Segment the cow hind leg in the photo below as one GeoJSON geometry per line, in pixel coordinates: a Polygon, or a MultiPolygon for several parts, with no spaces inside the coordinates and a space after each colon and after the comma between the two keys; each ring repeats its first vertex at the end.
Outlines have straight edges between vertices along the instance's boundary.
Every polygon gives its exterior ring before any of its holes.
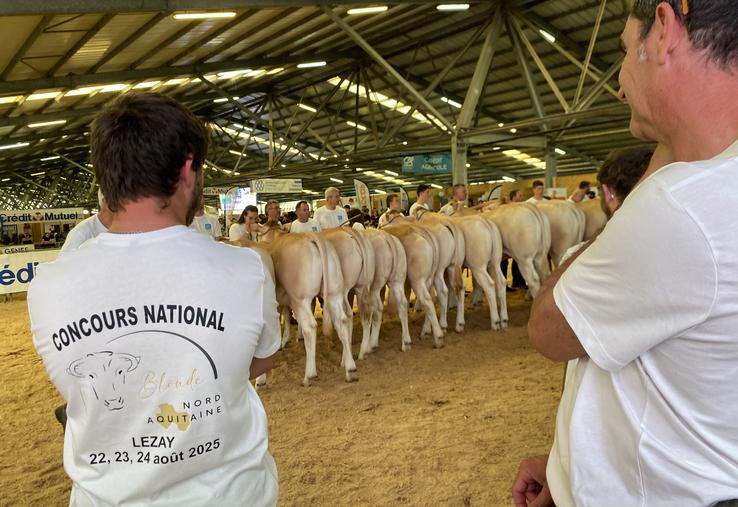
{"type": "Polygon", "coordinates": [[[477,268],[473,270],[474,276],[485,295],[489,307],[491,326],[492,330],[499,330],[501,324],[494,289],[494,283],[492,279],[485,269],[477,268]]]}
{"type": "Polygon", "coordinates": [[[404,352],[410,350],[412,342],[408,323],[408,302],[403,292],[401,284],[397,283],[391,285],[391,291],[394,295],[394,299],[396,303],[397,312],[401,323],[402,331],[402,335],[401,350],[404,352]]]}
{"type": "Polygon", "coordinates": [[[534,266],[534,262],[530,259],[520,260],[516,259],[521,273],[529,288],[530,293],[532,297],[535,297],[540,289],[540,278],[534,266]]]}
{"type": "Polygon", "coordinates": [[[448,302],[448,294],[449,292],[444,279],[443,273],[439,273],[434,280],[434,285],[438,299],[439,305],[439,323],[443,332],[446,333],[448,326],[447,318],[448,302]]]}
{"type": "MultiPolygon", "coordinates": [[[[365,359],[366,354],[370,353],[372,349],[371,344],[372,324],[374,317],[374,308],[376,307],[375,296],[368,287],[363,287],[359,293],[359,310],[362,327],[362,338],[359,355],[360,360],[365,359]]],[[[377,290],[376,299],[379,297],[377,290]]],[[[381,323],[381,311],[379,318],[381,323]]]]}
{"type": "Polygon", "coordinates": [[[347,382],[350,382],[358,380],[356,365],[352,354],[351,335],[353,320],[352,318],[353,314],[349,308],[347,312],[348,303],[345,295],[342,297],[332,297],[330,301],[326,301],[326,305],[336,328],[339,339],[342,344],[342,356],[341,365],[345,370],[345,378],[347,382]]]}
{"type": "Polygon", "coordinates": [[[489,267],[489,271],[494,282],[497,299],[499,302],[500,328],[504,329],[508,327],[508,320],[509,320],[507,308],[507,296],[506,291],[507,285],[507,281],[500,267],[500,262],[495,263],[493,262],[489,267]]]}
{"type": "Polygon", "coordinates": [[[414,289],[417,298],[424,310],[426,320],[433,334],[435,347],[440,348],[444,346],[443,333],[436,314],[434,305],[430,293],[424,285],[421,285],[414,289]]]}
{"type": "Polygon", "coordinates": [[[317,323],[307,301],[300,301],[293,306],[293,310],[303,332],[306,355],[306,361],[305,376],[303,380],[303,386],[308,387],[310,384],[310,380],[317,377],[316,354],[316,345],[317,323]]]}
{"type": "Polygon", "coordinates": [[[379,342],[379,335],[383,317],[384,309],[385,307],[383,303],[384,299],[380,290],[374,290],[372,294],[374,302],[374,307],[372,313],[370,338],[368,350],[369,352],[373,352],[378,348],[379,342]]]}

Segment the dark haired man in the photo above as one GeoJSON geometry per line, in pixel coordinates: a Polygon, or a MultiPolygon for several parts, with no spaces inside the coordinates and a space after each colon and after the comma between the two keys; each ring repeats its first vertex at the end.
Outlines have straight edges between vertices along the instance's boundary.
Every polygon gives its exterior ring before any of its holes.
{"type": "Polygon", "coordinates": [[[632,111],[630,130],[636,137],[661,143],[677,162],[650,174],[633,190],[595,241],[551,276],[534,300],[528,330],[534,347],[549,358],[560,362],[580,357],[574,403],[557,430],[558,442],[548,461],[547,478],[556,505],[707,505],[738,498],[738,446],[736,440],[738,413],[738,334],[738,270],[734,269],[738,241],[732,217],[737,215],[738,127],[738,6],[734,0],[635,0],[621,38],[625,54],[619,78],[622,92],[632,111]]]}
{"type": "Polygon", "coordinates": [[[578,188],[568,199],[571,202],[577,203],[583,201],[587,194],[590,190],[591,185],[589,181],[584,180],[579,183],[578,188]]]}
{"type": "Polygon", "coordinates": [[[387,194],[386,200],[387,210],[379,217],[378,224],[379,228],[383,227],[389,223],[389,214],[393,211],[397,212],[401,212],[401,203],[399,195],[395,194],[387,194]]]}
{"type": "Polygon", "coordinates": [[[514,190],[509,193],[509,199],[511,203],[523,202],[523,194],[521,190],[517,189],[518,190],[514,190]]]}
{"type": "Polygon", "coordinates": [[[537,204],[544,199],[543,193],[544,191],[544,183],[539,180],[535,180],[532,184],[533,196],[525,202],[532,204],[537,204]]]}
{"type": "Polygon", "coordinates": [[[421,208],[426,210],[430,210],[428,203],[430,199],[430,186],[424,184],[420,184],[417,188],[417,199],[415,203],[411,206],[408,214],[412,217],[416,214],[418,209],[421,208]]]}
{"type": "Polygon", "coordinates": [[[270,369],[280,340],[273,283],[256,252],[215,242],[188,228],[201,194],[208,133],[203,124],[176,101],[158,94],[124,94],[95,118],[90,135],[93,167],[113,216],[109,229],[78,249],[40,267],[27,296],[35,344],[52,380],[68,404],[63,466],[73,481],[70,506],[109,505],[174,505],[185,501],[190,505],[276,505],[277,496],[276,468],[268,451],[267,422],[263,407],[249,380],[270,369]],[[248,288],[248,312],[244,311],[244,287],[248,288]]]}
{"type": "Polygon", "coordinates": [[[311,232],[320,232],[321,230],[320,224],[314,219],[310,217],[310,207],[307,201],[298,201],[296,208],[297,219],[291,223],[289,231],[290,233],[311,232]]]}

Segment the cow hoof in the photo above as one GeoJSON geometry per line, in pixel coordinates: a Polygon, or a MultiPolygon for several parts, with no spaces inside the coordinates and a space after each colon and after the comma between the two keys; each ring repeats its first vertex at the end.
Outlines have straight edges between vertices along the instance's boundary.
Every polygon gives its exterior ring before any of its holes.
{"type": "Polygon", "coordinates": [[[494,322],[491,327],[493,331],[501,330],[500,329],[500,323],[498,322],[494,322]]]}
{"type": "Polygon", "coordinates": [[[367,353],[362,353],[360,352],[357,359],[362,361],[366,359],[366,357],[367,353]]]}
{"type": "Polygon", "coordinates": [[[262,383],[258,383],[258,381],[255,385],[255,386],[257,390],[266,388],[267,384],[266,382],[262,383]]]}
{"type": "Polygon", "coordinates": [[[378,350],[378,346],[373,346],[371,349],[371,353],[373,353],[377,351],[378,350]]]}
{"type": "Polygon", "coordinates": [[[354,370],[347,370],[346,373],[346,382],[354,382],[358,381],[358,373],[356,369],[352,369],[354,370]]]}
{"type": "Polygon", "coordinates": [[[302,386],[305,387],[310,387],[311,384],[309,379],[307,378],[305,378],[302,383],[302,386]]]}
{"type": "Polygon", "coordinates": [[[401,346],[401,350],[404,352],[411,350],[411,343],[403,343],[401,346]]]}
{"type": "Polygon", "coordinates": [[[457,324],[455,328],[457,334],[458,333],[462,333],[464,332],[465,326],[464,324],[457,324]]]}
{"type": "Polygon", "coordinates": [[[501,322],[501,329],[507,329],[508,327],[508,320],[507,322],[506,320],[501,322]]]}
{"type": "Polygon", "coordinates": [[[435,348],[439,349],[444,347],[444,341],[441,339],[437,339],[434,345],[435,348]]]}

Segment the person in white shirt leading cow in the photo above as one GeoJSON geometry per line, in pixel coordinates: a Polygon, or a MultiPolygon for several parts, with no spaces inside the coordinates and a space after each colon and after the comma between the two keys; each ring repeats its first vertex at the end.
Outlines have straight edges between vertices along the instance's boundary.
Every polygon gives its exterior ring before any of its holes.
{"type": "Polygon", "coordinates": [[[104,197],[101,190],[98,188],[98,196],[99,212],[96,214],[82,221],[70,230],[62,247],[60,252],[68,252],[77,249],[86,241],[102,233],[107,231],[112,219],[112,214],[108,208],[104,197]]]}
{"type": "Polygon", "coordinates": [[[401,212],[401,202],[400,197],[396,194],[389,194],[386,198],[386,204],[388,209],[379,217],[378,223],[378,227],[381,228],[389,224],[389,214],[392,212],[401,212]]]}
{"type": "Polygon", "coordinates": [[[92,164],[112,215],[111,227],[79,248],[40,266],[28,292],[28,306],[35,346],[53,383],[68,404],[64,443],[64,468],[73,482],[69,506],[145,505],[149,506],[276,505],[278,493],[276,466],[268,450],[266,413],[249,379],[271,370],[280,340],[274,282],[255,251],[216,242],[189,228],[201,194],[209,134],[204,123],[173,99],[154,93],[126,93],[96,116],[90,134],[92,164]]]}
{"type": "Polygon", "coordinates": [[[552,505],[537,498],[547,486],[557,507],[580,505],[709,506],[738,499],[738,335],[738,271],[735,266],[738,243],[733,217],[738,215],[738,100],[738,4],[733,0],[635,0],[620,40],[625,53],[619,77],[622,94],[631,110],[630,130],[635,137],[663,144],[675,161],[645,178],[628,196],[597,239],[554,272],[535,297],[527,330],[534,348],[554,362],[578,358],[576,392],[566,424],[557,424],[556,443],[545,466],[545,485],[533,479],[520,486],[517,504],[552,505]]]}
{"type": "Polygon", "coordinates": [[[455,184],[453,187],[452,199],[440,209],[440,213],[450,216],[461,210],[463,208],[468,204],[467,189],[465,184],[455,184]]]}
{"type": "Polygon", "coordinates": [[[429,211],[430,208],[428,203],[430,199],[430,189],[431,187],[425,184],[420,184],[417,188],[417,197],[416,201],[410,208],[408,215],[412,217],[416,215],[416,214],[419,209],[423,209],[429,211]]]}
{"type": "Polygon", "coordinates": [[[348,217],[346,211],[339,206],[341,198],[339,189],[330,186],[325,192],[325,205],[317,209],[314,214],[314,218],[319,224],[322,230],[325,230],[340,227],[348,223],[348,217]]]}
{"type": "Polygon", "coordinates": [[[307,201],[299,201],[295,209],[298,218],[291,223],[289,231],[290,233],[313,232],[321,232],[321,227],[317,220],[310,218],[310,208],[307,201]]]}
{"type": "Polygon", "coordinates": [[[532,204],[537,204],[545,199],[544,192],[544,183],[539,180],[535,180],[532,184],[533,196],[525,202],[532,204]]]}

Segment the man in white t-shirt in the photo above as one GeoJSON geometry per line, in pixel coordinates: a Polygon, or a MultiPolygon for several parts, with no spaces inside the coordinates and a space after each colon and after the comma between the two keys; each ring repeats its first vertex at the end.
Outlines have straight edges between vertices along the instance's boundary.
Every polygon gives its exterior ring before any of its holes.
{"type": "Polygon", "coordinates": [[[455,184],[453,187],[453,192],[452,199],[440,209],[440,213],[450,216],[453,215],[462,208],[466,207],[468,202],[466,185],[462,184],[455,184]]]}
{"type": "Polygon", "coordinates": [[[428,203],[430,199],[430,189],[431,187],[425,184],[420,184],[417,188],[417,200],[410,208],[408,215],[412,217],[416,215],[418,209],[430,210],[428,203]]]}
{"type": "Polygon", "coordinates": [[[578,203],[581,202],[587,198],[587,194],[590,190],[591,185],[589,181],[584,180],[579,183],[578,189],[569,196],[567,200],[574,203],[578,203]]]}
{"type": "MultiPolygon", "coordinates": [[[[635,0],[621,39],[626,53],[619,77],[622,92],[632,110],[631,131],[636,137],[658,141],[680,162],[665,166],[644,179],[625,201],[595,241],[578,256],[574,256],[548,279],[534,301],[528,329],[534,348],[556,362],[580,358],[573,380],[576,391],[567,420],[558,419],[556,439],[542,482],[523,480],[516,503],[552,504],[532,497],[549,489],[556,506],[591,505],[705,506],[738,498],[738,390],[738,334],[738,270],[734,269],[738,240],[732,218],[738,211],[736,171],[738,167],[738,54],[738,18],[733,0],[704,2],[635,0]]],[[[524,472],[540,478],[540,464],[524,472]]]]}
{"type": "Polygon", "coordinates": [[[60,252],[66,252],[74,250],[78,248],[88,240],[95,237],[99,234],[107,231],[112,219],[112,214],[108,208],[104,197],[101,190],[98,188],[98,196],[99,212],[96,214],[82,221],[70,230],[60,252]]]}
{"type": "Polygon", "coordinates": [[[190,227],[199,232],[207,235],[213,237],[214,240],[218,241],[222,239],[222,229],[219,220],[217,216],[205,213],[204,208],[204,197],[201,197],[201,200],[190,227]]]}
{"type": "Polygon", "coordinates": [[[278,489],[275,464],[268,451],[267,422],[264,409],[249,380],[270,369],[280,341],[274,286],[258,255],[251,250],[214,242],[188,227],[202,191],[203,169],[209,135],[204,125],[185,108],[162,94],[123,94],[97,117],[90,132],[92,163],[113,217],[110,228],[79,249],[40,266],[29,290],[28,300],[34,343],[54,384],[68,403],[64,447],[64,467],[73,482],[69,506],[145,505],[149,506],[276,505],[278,489]]]}
{"type": "Polygon", "coordinates": [[[532,184],[533,196],[525,202],[532,204],[537,204],[543,200],[544,200],[543,191],[544,193],[544,186],[543,182],[539,180],[535,180],[532,184]]]}
{"type": "Polygon", "coordinates": [[[378,228],[382,228],[390,223],[389,214],[393,212],[401,212],[401,204],[400,197],[396,194],[389,194],[386,198],[387,210],[379,217],[378,222],[378,228]]]}
{"type": "Polygon", "coordinates": [[[322,230],[325,230],[340,227],[346,224],[349,219],[345,210],[339,206],[340,200],[340,191],[334,187],[329,187],[325,192],[325,205],[317,209],[314,214],[314,218],[319,224],[322,230]]]}
{"type": "Polygon", "coordinates": [[[291,223],[289,231],[290,233],[313,232],[321,232],[321,225],[314,219],[310,217],[310,209],[309,204],[305,201],[299,201],[295,209],[298,218],[291,223]]]}

